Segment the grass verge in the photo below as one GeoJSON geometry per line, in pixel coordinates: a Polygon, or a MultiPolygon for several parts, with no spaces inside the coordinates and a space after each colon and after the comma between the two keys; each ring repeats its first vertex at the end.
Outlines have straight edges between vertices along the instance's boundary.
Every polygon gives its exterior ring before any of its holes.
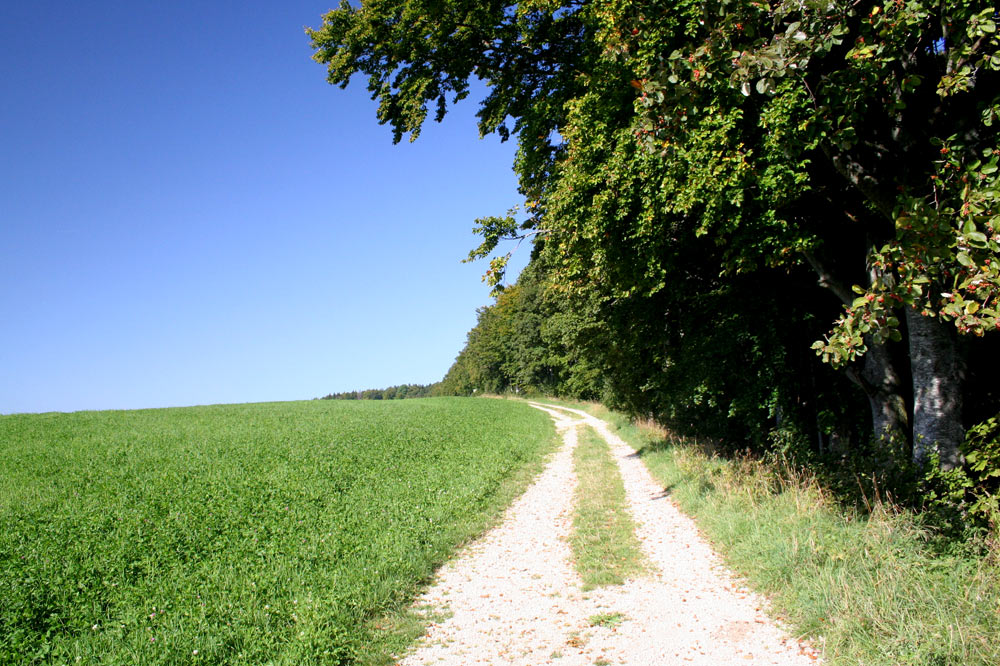
{"type": "Polygon", "coordinates": [[[843,510],[806,473],[784,470],[757,460],[725,460],[694,444],[674,441],[664,431],[632,424],[622,417],[598,408],[599,416],[613,423],[685,512],[692,516],[735,570],[772,599],[772,610],[798,634],[814,638],[830,665],[940,666],[954,664],[985,666],[1000,663],[1000,566],[988,560],[938,555],[929,544],[928,534],[911,514],[889,505],[880,504],[864,515],[843,510]]]}
{"type": "Polygon", "coordinates": [[[571,543],[575,566],[582,578],[584,590],[600,586],[622,584],[627,577],[643,572],[644,565],[641,547],[635,535],[635,525],[626,508],[626,496],[618,468],[604,439],[591,427],[585,426],[578,429],[579,442],[574,452],[574,464],[578,482],[575,494],[575,510],[571,543]]]}

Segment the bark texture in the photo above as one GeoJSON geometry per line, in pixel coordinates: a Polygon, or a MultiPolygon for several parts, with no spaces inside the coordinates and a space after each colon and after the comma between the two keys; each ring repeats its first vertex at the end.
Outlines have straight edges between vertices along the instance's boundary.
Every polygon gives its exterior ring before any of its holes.
{"type": "Polygon", "coordinates": [[[914,399],[913,412],[913,460],[922,466],[933,451],[938,450],[942,469],[951,469],[963,464],[959,446],[965,437],[962,422],[962,389],[964,369],[956,347],[954,328],[937,318],[925,317],[909,308],[906,313],[908,328],[914,399]]]}
{"type": "Polygon", "coordinates": [[[872,418],[873,432],[876,437],[896,441],[904,441],[909,431],[906,404],[900,392],[900,377],[893,366],[888,350],[884,344],[875,344],[867,337],[866,342],[868,350],[864,357],[864,366],[860,372],[850,371],[849,375],[865,392],[869,402],[872,418]]]}

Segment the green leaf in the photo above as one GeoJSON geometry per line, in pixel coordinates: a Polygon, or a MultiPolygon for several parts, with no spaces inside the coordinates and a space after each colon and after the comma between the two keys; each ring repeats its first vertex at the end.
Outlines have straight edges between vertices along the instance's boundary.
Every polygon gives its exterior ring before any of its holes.
{"type": "Polygon", "coordinates": [[[962,265],[966,267],[971,267],[975,265],[973,261],[966,252],[962,251],[956,255],[956,260],[962,265]]]}

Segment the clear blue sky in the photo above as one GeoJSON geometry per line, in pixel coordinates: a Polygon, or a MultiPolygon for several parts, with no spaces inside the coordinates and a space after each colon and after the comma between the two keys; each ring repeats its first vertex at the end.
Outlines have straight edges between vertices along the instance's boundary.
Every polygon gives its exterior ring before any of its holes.
{"type": "Polygon", "coordinates": [[[317,26],[333,0],[214,2],[131,0],[127,2],[4,2],[0,11],[0,134],[3,138],[0,166],[0,413],[149,407],[312,398],[333,391],[437,381],[445,374],[475,322],[475,309],[491,301],[479,277],[486,266],[459,262],[478,241],[471,233],[475,217],[501,213],[519,201],[511,168],[514,146],[478,137],[471,97],[438,125],[430,122],[418,142],[393,145],[360,78],[345,91],[325,83],[325,68],[312,61],[304,26],[317,26]]]}

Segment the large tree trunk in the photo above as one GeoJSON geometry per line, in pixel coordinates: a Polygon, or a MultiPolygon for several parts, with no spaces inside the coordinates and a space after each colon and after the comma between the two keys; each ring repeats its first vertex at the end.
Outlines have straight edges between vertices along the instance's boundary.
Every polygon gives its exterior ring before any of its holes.
{"type": "MultiPolygon", "coordinates": [[[[901,382],[898,374],[893,366],[889,352],[885,344],[875,344],[870,336],[865,336],[865,344],[868,350],[864,356],[862,370],[848,369],[847,376],[863,389],[869,401],[875,437],[895,442],[905,442],[909,432],[909,421],[905,401],[900,392],[901,382]]],[[[845,284],[835,278],[815,255],[808,251],[803,251],[803,255],[819,277],[819,285],[831,291],[849,308],[852,304],[854,296],[845,284]]],[[[872,269],[869,276],[871,281],[875,281],[876,275],[872,269]]],[[[820,438],[820,450],[823,445],[820,438]]]]}
{"type": "Polygon", "coordinates": [[[959,447],[965,436],[961,418],[964,371],[956,346],[954,328],[937,318],[925,317],[908,307],[906,314],[908,328],[914,399],[913,414],[913,460],[922,466],[933,451],[938,450],[942,469],[951,469],[963,464],[959,447]]]}
{"type": "Polygon", "coordinates": [[[869,338],[865,338],[868,349],[864,357],[864,367],[860,373],[852,372],[848,375],[865,390],[870,406],[874,435],[879,438],[895,441],[905,441],[909,429],[906,404],[900,392],[900,379],[892,364],[887,345],[873,343],[869,338]]]}

